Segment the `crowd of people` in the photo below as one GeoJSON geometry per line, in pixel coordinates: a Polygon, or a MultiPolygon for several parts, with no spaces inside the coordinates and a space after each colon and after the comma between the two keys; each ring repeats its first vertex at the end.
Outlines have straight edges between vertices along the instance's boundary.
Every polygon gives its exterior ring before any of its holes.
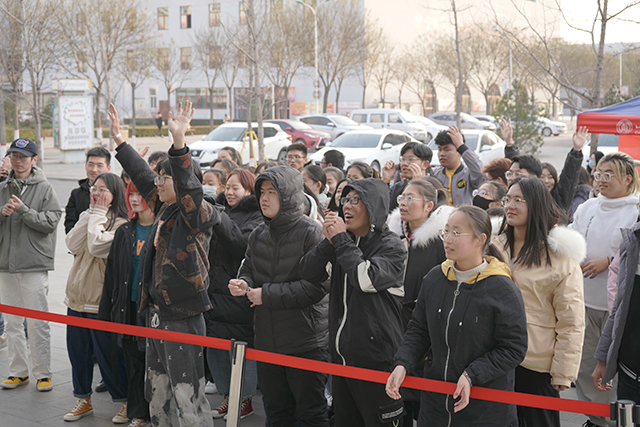
{"type": "MultiPolygon", "coordinates": [[[[74,257],[66,286],[67,315],[246,342],[254,349],[390,373],[386,385],[247,360],[242,384],[241,418],[251,415],[257,389],[262,392],[267,426],[411,426],[416,419],[419,426],[560,426],[559,412],[469,398],[474,386],[557,397],[574,384],[581,400],[606,403],[619,398],[640,402],[640,228],[638,220],[640,181],[634,160],[625,153],[593,154],[584,169],[582,150],[589,133],[583,127],[575,133],[560,175],[553,165],[519,152],[509,121],[501,122],[506,156],[484,164],[454,125],[436,136],[439,165],[432,167],[433,152],[427,145],[411,142],[403,145],[398,164],[389,160],[379,173],[365,162],[348,163],[338,150],[327,150],[319,165],[309,164],[306,145],[290,144],[285,165],[269,162],[245,166],[239,153],[230,146],[219,151],[217,160],[204,173],[192,159],[184,138],[194,111],[189,101],[166,120],[173,143],[168,153],[154,152],[147,159],[122,138],[116,107],[110,106],[111,129],[123,175],[110,173],[110,153],[99,146],[86,152],[86,176],[72,192],[65,210],[65,244],[74,257]],[[407,374],[457,383],[454,395],[401,388],[407,374]]],[[[93,413],[91,400],[94,362],[99,366],[102,387],[120,407],[112,422],[131,426],[213,426],[213,419],[228,416],[232,356],[228,351],[67,326],[67,345],[76,404],[63,418],[73,422],[93,413]],[[204,395],[215,386],[223,401],[213,409],[204,395]]],[[[63,213],[54,191],[36,164],[38,152],[34,142],[18,138],[8,150],[9,170],[0,183],[0,300],[6,304],[47,311],[48,272],[53,269],[57,225],[63,213]]],[[[33,375],[39,391],[52,390],[49,325],[20,317],[6,314],[0,321],[0,336],[6,323],[10,375],[0,386],[9,390],[27,384],[33,375]]],[[[607,426],[608,420],[590,415],[584,426],[607,426]]]]}

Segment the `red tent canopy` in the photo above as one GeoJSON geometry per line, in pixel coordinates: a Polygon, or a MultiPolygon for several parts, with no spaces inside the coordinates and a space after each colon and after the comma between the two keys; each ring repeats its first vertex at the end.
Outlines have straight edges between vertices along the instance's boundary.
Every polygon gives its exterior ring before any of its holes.
{"type": "Polygon", "coordinates": [[[577,121],[577,127],[586,126],[590,133],[594,133],[615,134],[619,135],[618,150],[626,153],[630,155],[635,159],[640,159],[640,96],[630,100],[603,108],[591,110],[578,114],[577,121]]]}

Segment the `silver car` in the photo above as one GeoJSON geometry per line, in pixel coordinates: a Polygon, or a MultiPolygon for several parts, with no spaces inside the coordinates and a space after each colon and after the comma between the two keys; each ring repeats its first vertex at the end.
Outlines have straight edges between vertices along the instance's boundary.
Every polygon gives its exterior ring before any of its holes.
{"type": "MultiPolygon", "coordinates": [[[[494,131],[498,130],[495,124],[481,121],[474,117],[466,113],[460,113],[461,123],[461,129],[484,129],[494,131]]],[[[439,113],[430,114],[429,118],[438,124],[447,126],[452,125],[456,125],[456,116],[455,112],[444,112],[439,113]]]]}
{"type": "Polygon", "coordinates": [[[372,129],[372,127],[358,124],[358,123],[345,116],[337,114],[324,114],[320,115],[308,115],[299,117],[299,120],[318,130],[324,131],[330,134],[333,141],[334,140],[344,133],[353,130],[365,130],[372,129]]]}

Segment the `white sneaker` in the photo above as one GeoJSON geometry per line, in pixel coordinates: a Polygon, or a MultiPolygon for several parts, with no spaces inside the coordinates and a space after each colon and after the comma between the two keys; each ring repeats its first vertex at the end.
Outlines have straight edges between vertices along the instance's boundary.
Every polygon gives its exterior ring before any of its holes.
{"type": "Polygon", "coordinates": [[[209,381],[206,383],[205,390],[205,394],[213,394],[217,393],[217,388],[215,384],[215,383],[209,381]]]}

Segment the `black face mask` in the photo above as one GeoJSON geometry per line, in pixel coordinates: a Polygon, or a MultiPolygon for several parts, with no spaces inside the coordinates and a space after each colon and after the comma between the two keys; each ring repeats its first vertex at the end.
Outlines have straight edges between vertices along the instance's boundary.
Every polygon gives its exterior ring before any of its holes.
{"type": "Polygon", "coordinates": [[[489,209],[489,205],[493,202],[484,198],[478,195],[476,195],[473,200],[473,205],[478,207],[486,211],[487,210],[489,209]]]}

